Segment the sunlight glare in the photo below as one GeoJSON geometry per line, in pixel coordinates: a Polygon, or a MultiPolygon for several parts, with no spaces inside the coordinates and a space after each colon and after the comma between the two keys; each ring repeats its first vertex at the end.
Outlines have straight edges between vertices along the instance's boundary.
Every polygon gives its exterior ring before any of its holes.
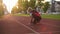
{"type": "Polygon", "coordinates": [[[30,0],[27,1],[30,2],[30,0]]]}
{"type": "Polygon", "coordinates": [[[11,13],[11,11],[14,5],[15,6],[16,5],[18,0],[3,0],[3,2],[7,7],[8,12],[11,13]]]}

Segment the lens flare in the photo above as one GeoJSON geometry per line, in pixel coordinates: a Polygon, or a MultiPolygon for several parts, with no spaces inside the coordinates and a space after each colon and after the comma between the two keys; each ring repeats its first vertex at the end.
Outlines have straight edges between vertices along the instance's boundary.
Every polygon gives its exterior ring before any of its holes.
{"type": "Polygon", "coordinates": [[[8,12],[11,13],[11,11],[14,5],[15,6],[16,5],[18,0],[3,0],[3,2],[7,7],[8,12]]]}

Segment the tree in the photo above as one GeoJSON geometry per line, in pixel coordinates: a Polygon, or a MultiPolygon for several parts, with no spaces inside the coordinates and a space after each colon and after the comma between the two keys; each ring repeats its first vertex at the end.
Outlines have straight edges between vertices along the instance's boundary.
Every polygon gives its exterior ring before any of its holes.
{"type": "Polygon", "coordinates": [[[46,12],[50,6],[49,2],[45,2],[43,9],[44,13],[46,13],[46,12]]]}
{"type": "Polygon", "coordinates": [[[28,0],[18,0],[18,5],[19,9],[18,7],[19,11],[25,11],[25,14],[27,9],[28,9],[28,0]]]}
{"type": "Polygon", "coordinates": [[[27,0],[23,2],[22,7],[23,5],[23,9],[25,12],[28,8],[28,1],[27,0]]]}
{"type": "Polygon", "coordinates": [[[34,8],[35,6],[36,0],[30,0],[29,5],[28,3],[29,7],[34,8]]]}
{"type": "MultiPolygon", "coordinates": [[[[22,11],[26,11],[28,8],[29,7],[33,8],[34,9],[36,2],[36,0],[30,0],[28,3],[28,0],[18,0],[18,3],[19,11],[24,10],[22,11]]],[[[37,0],[39,1],[37,5],[38,6],[43,6],[43,5],[42,1],[45,1],[43,0],[37,0]]]]}
{"type": "Polygon", "coordinates": [[[0,17],[4,15],[4,10],[3,3],[0,2],[0,17]]]}
{"type": "Polygon", "coordinates": [[[11,14],[19,13],[18,8],[15,6],[13,7],[11,12],[13,13],[11,14]]]}
{"type": "Polygon", "coordinates": [[[38,0],[38,2],[37,6],[41,6],[39,7],[43,6],[43,5],[42,1],[45,1],[43,0],[38,0]]]}
{"type": "Polygon", "coordinates": [[[29,7],[34,8],[35,6],[35,4],[36,0],[29,0],[31,1],[25,0],[26,1],[22,0],[18,0],[18,5],[19,9],[18,7],[19,11],[25,11],[25,13],[28,8],[29,7]]]}
{"type": "Polygon", "coordinates": [[[22,0],[18,0],[18,8],[19,12],[22,11],[23,7],[23,5],[21,4],[23,4],[22,0]]]}
{"type": "Polygon", "coordinates": [[[3,16],[4,15],[4,11],[2,6],[0,6],[0,16],[3,16]]]}
{"type": "Polygon", "coordinates": [[[23,10],[27,10],[29,8],[27,7],[31,7],[34,8],[36,0],[30,0],[30,2],[27,1],[29,0],[21,1],[23,0],[18,0],[18,6],[23,8],[21,9],[23,10]]]}

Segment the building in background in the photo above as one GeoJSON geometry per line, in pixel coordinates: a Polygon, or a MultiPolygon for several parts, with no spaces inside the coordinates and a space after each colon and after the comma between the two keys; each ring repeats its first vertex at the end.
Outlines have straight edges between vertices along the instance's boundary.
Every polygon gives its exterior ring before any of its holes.
{"type": "Polygon", "coordinates": [[[51,12],[55,12],[55,0],[51,0],[51,12]]]}
{"type": "Polygon", "coordinates": [[[55,10],[57,14],[60,14],[60,1],[55,1],[55,10]]]}
{"type": "Polygon", "coordinates": [[[50,6],[50,7],[47,11],[48,14],[60,14],[60,1],[54,1],[50,6]]]}

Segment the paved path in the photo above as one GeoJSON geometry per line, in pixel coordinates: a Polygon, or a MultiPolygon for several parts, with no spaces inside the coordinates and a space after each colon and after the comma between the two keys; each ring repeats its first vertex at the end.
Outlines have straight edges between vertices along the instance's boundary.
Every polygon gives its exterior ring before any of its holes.
{"type": "Polygon", "coordinates": [[[21,17],[17,16],[15,16],[7,15],[2,18],[4,19],[0,19],[0,34],[60,34],[60,20],[56,20],[48,19],[42,19],[40,23],[42,24],[40,24],[32,25],[31,27],[30,21],[30,17],[26,17],[20,16],[21,17]]]}

